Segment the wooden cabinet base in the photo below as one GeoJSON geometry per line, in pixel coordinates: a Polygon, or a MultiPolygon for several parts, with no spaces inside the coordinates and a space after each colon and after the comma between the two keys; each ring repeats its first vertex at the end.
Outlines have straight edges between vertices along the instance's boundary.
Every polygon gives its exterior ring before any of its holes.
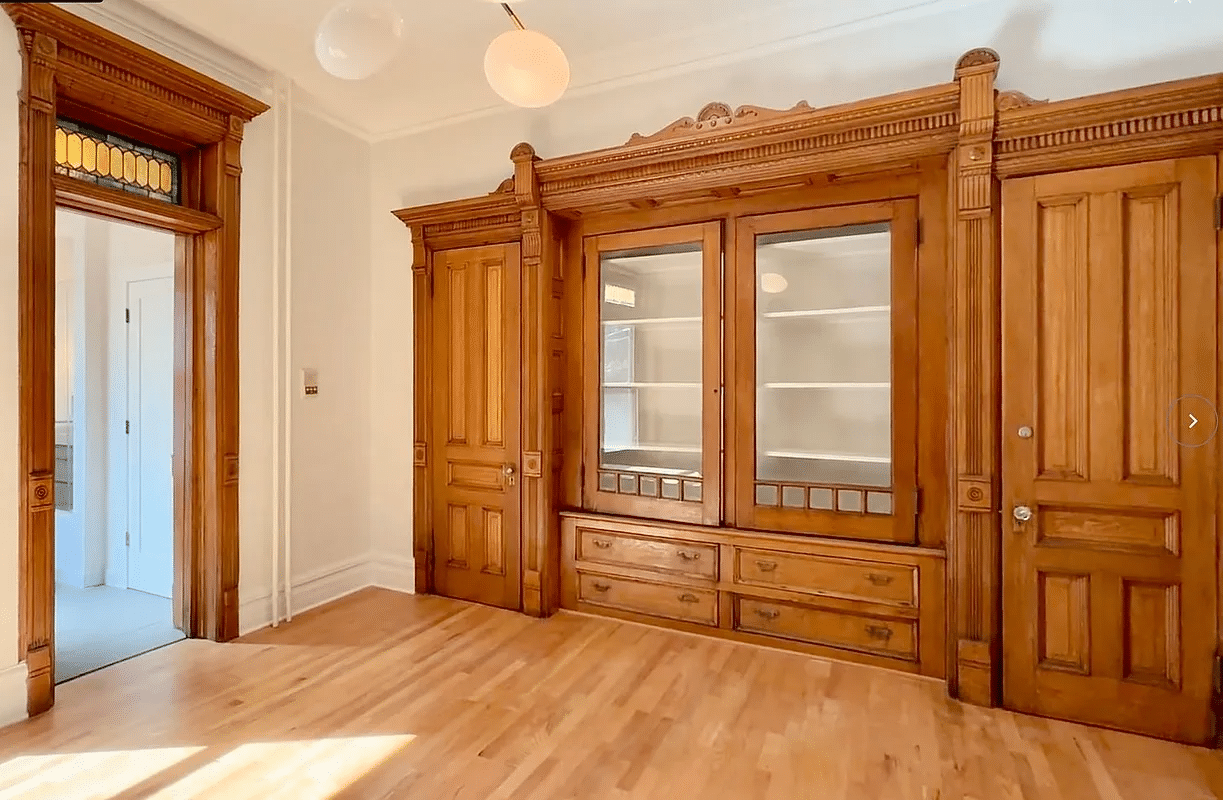
{"type": "Polygon", "coordinates": [[[562,513],[562,608],[830,658],[862,663],[939,678],[945,678],[944,561],[942,552],[912,547],[854,543],[816,538],[677,524],[584,513],[562,513]]]}

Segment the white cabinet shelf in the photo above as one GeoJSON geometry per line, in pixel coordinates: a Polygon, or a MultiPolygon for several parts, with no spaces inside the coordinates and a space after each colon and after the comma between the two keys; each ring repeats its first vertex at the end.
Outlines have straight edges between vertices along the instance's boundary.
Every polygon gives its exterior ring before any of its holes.
{"type": "Polygon", "coordinates": [[[763,388],[771,389],[888,389],[892,386],[890,382],[805,382],[801,383],[762,383],[763,388]]]}
{"type": "Polygon", "coordinates": [[[856,316],[890,312],[890,305],[879,305],[877,306],[859,306],[849,307],[766,312],[760,314],[760,318],[769,319],[814,318],[856,316]]]}
{"type": "Polygon", "coordinates": [[[702,384],[698,382],[620,382],[616,383],[603,383],[603,389],[653,388],[682,389],[700,389],[702,384]]]}
{"type": "Polygon", "coordinates": [[[626,326],[661,325],[672,324],[694,324],[702,322],[700,317],[658,317],[656,318],[616,319],[603,319],[603,325],[611,327],[626,326]]]}
{"type": "Polygon", "coordinates": [[[877,456],[854,454],[832,453],[821,453],[794,451],[765,451],[763,455],[774,458],[798,459],[807,460],[832,461],[854,463],[891,464],[891,458],[886,456],[877,456]]]}

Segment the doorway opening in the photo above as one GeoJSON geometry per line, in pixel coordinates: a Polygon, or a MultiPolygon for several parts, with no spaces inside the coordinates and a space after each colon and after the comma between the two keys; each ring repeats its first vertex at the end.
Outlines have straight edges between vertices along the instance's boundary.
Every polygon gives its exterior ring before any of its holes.
{"type": "Polygon", "coordinates": [[[179,554],[174,529],[174,381],[176,235],[170,232],[57,207],[55,281],[55,683],[60,683],[185,638],[175,613],[179,554]]]}

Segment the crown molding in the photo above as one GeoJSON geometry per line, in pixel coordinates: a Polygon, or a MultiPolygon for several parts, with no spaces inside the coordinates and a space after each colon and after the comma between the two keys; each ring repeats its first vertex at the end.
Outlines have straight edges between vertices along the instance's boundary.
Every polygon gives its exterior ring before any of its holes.
{"type": "Polygon", "coordinates": [[[244,93],[265,100],[271,96],[273,79],[271,70],[231,51],[210,40],[132,0],[106,0],[102,3],[54,3],[64,10],[144,46],[244,93]]]}
{"type": "MultiPolygon", "coordinates": [[[[648,69],[638,73],[571,86],[562,100],[592,96],[624,88],[734,65],[760,58],[792,51],[850,34],[865,32],[879,27],[989,4],[997,0],[917,0],[913,4],[898,10],[883,12],[852,21],[834,24],[796,33],[793,3],[781,5],[762,20],[767,32],[762,43],[709,56],[684,60],[682,54],[679,62],[670,66],[648,69]]],[[[372,132],[369,136],[371,143],[383,143],[469,122],[523,112],[501,103],[383,132],[372,132]]],[[[615,50],[609,50],[599,58],[621,64],[624,60],[615,50]]],[[[723,37],[732,46],[736,39],[723,37]]],[[[761,17],[752,17],[754,23],[760,23],[761,17]]],[[[670,52],[680,52],[672,48],[663,48],[670,52]]]]}

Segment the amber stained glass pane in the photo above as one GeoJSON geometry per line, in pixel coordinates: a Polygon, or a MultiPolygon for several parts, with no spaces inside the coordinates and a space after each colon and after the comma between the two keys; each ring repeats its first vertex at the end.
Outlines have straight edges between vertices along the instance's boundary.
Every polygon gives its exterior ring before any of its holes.
{"type": "Polygon", "coordinates": [[[180,203],[180,158],[175,154],[150,147],[74,121],[61,118],[57,122],[55,138],[56,172],[104,186],[171,203],[180,203]]]}

